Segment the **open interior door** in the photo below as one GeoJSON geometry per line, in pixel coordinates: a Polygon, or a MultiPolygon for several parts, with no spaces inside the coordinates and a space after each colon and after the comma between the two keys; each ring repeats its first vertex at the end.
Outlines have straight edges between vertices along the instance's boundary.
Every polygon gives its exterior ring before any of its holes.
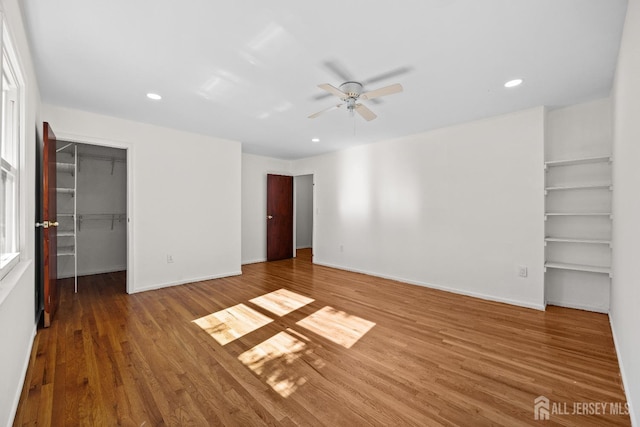
{"type": "Polygon", "coordinates": [[[293,257],[293,176],[276,175],[268,174],[267,177],[267,260],[270,261],[291,258],[293,257]]]}
{"type": "Polygon", "coordinates": [[[35,224],[43,230],[43,247],[42,251],[43,261],[42,277],[43,277],[44,326],[49,327],[57,308],[58,302],[57,271],[57,227],[56,178],[57,174],[56,165],[56,138],[54,133],[47,122],[44,122],[43,135],[42,181],[42,205],[43,217],[41,222],[35,224]]]}

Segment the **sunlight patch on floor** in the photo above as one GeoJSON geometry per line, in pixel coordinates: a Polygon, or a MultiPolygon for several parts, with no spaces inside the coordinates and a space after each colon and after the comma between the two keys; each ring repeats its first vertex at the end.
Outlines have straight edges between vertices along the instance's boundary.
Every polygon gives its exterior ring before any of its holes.
{"type": "Polygon", "coordinates": [[[307,329],[333,342],[348,348],[350,348],[373,327],[375,323],[364,319],[327,306],[321,309],[307,317],[297,322],[298,325],[307,329]]]}
{"type": "Polygon", "coordinates": [[[219,344],[224,345],[239,338],[272,322],[272,319],[241,303],[234,306],[208,315],[192,321],[212,336],[219,344]]]}
{"type": "Polygon", "coordinates": [[[297,375],[294,362],[303,355],[311,351],[306,349],[307,345],[288,333],[283,331],[238,356],[239,360],[267,383],[272,389],[285,398],[295,392],[298,387],[307,382],[306,377],[297,375]]]}
{"type": "Polygon", "coordinates": [[[315,300],[285,289],[280,289],[252,299],[249,301],[279,316],[284,316],[310,303],[315,301],[315,300]]]}

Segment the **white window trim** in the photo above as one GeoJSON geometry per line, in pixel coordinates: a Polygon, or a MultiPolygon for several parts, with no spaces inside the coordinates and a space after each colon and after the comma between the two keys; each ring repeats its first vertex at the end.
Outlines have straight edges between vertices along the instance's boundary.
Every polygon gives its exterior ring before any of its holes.
{"type": "MultiPolygon", "coordinates": [[[[0,59],[5,53],[10,63],[18,92],[17,103],[17,110],[18,116],[15,124],[18,133],[17,154],[17,160],[15,177],[18,181],[16,189],[17,241],[17,252],[4,254],[0,258],[0,280],[4,281],[6,277],[20,262],[24,257],[24,253],[26,246],[26,217],[25,213],[26,203],[26,194],[24,184],[26,177],[26,162],[25,158],[26,152],[26,125],[25,115],[26,111],[25,80],[22,66],[11,38],[8,33],[4,15],[0,7],[0,59]]],[[[2,78],[3,66],[4,61],[0,61],[0,78],[2,78]]]]}

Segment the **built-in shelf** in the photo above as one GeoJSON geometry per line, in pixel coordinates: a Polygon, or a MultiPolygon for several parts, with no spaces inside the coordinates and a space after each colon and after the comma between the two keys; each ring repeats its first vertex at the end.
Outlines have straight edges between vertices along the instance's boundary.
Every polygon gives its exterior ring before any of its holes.
{"type": "Polygon", "coordinates": [[[57,251],[57,255],[60,256],[75,256],[75,253],[74,246],[58,246],[57,251]]]}
{"type": "Polygon", "coordinates": [[[74,172],[75,170],[75,164],[73,163],[57,162],[56,165],[57,170],[61,171],[70,172],[74,172]]]}
{"type": "Polygon", "coordinates": [[[587,265],[575,264],[555,262],[545,262],[545,268],[565,269],[564,270],[578,271],[598,273],[607,274],[611,277],[611,268],[607,267],[587,265]]]}
{"type": "Polygon", "coordinates": [[[608,212],[548,212],[546,213],[545,214],[545,221],[548,215],[549,216],[568,216],[566,217],[573,216],[605,216],[611,218],[612,218],[612,213],[608,212]]]}
{"type": "MultiPolygon", "coordinates": [[[[77,203],[76,193],[77,185],[78,157],[78,148],[76,143],[60,143],[64,145],[58,147],[56,151],[58,153],[64,152],[72,156],[72,162],[65,161],[64,158],[56,163],[58,184],[62,186],[55,189],[58,194],[72,197],[73,203],[72,212],[56,213],[59,219],[67,219],[64,223],[64,229],[58,231],[58,242],[57,253],[59,257],[72,257],[72,260],[65,260],[63,265],[68,266],[72,261],[74,281],[74,289],[76,293],[78,289],[77,270],[77,234],[78,228],[76,219],[77,203]],[[68,173],[72,176],[72,181],[63,174],[68,173]]],[[[66,210],[70,210],[68,204],[66,210]]]]}
{"type": "Polygon", "coordinates": [[[551,191],[570,190],[593,189],[603,189],[612,190],[613,188],[611,184],[588,184],[584,185],[578,185],[564,186],[546,187],[544,191],[551,191]]]}
{"type": "Polygon", "coordinates": [[[580,158],[572,159],[551,161],[545,162],[545,167],[564,166],[579,165],[584,164],[597,163],[612,162],[612,156],[600,156],[596,157],[580,158]]]}
{"type": "Polygon", "coordinates": [[[544,242],[556,242],[567,243],[590,244],[603,244],[611,246],[611,240],[591,239],[573,238],[551,237],[546,237],[544,242]]]}

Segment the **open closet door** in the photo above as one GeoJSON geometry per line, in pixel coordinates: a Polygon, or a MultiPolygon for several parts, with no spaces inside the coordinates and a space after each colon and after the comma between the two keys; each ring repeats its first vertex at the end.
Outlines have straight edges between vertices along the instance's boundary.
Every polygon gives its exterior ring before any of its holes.
{"type": "Polygon", "coordinates": [[[44,316],[44,326],[49,327],[57,308],[58,302],[57,273],[57,227],[56,178],[57,174],[56,165],[56,138],[48,123],[44,121],[43,138],[43,148],[42,175],[43,179],[42,196],[43,217],[41,222],[36,223],[36,226],[42,228],[44,234],[43,239],[43,269],[42,273],[43,281],[44,316]]]}

